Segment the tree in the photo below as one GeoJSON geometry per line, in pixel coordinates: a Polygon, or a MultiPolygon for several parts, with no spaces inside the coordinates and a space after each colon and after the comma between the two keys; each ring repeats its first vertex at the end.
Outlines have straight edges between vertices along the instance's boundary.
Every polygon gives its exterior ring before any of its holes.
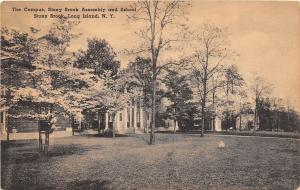
{"type": "MultiPolygon", "coordinates": [[[[87,50],[79,50],[76,54],[75,67],[92,69],[96,75],[97,75],[101,78],[106,81],[110,81],[110,83],[106,83],[106,88],[109,89],[111,84],[109,84],[114,82],[110,80],[116,80],[120,66],[120,62],[116,58],[116,54],[114,50],[108,42],[104,39],[91,38],[93,39],[88,39],[88,45],[87,50]]],[[[94,101],[94,105],[97,109],[94,110],[98,112],[98,119],[99,117],[98,126],[98,131],[100,134],[100,124],[101,122],[100,117],[101,113],[107,111],[107,107],[103,106],[103,101],[102,95],[98,96],[102,98],[97,100],[99,101],[94,101]]],[[[96,94],[94,97],[98,97],[96,94]]]]}
{"type": "Polygon", "coordinates": [[[151,99],[152,90],[151,85],[151,68],[152,70],[151,64],[151,60],[152,59],[148,58],[137,57],[134,61],[129,63],[128,70],[132,73],[132,77],[136,79],[139,82],[134,84],[142,89],[143,95],[143,101],[144,107],[149,107],[151,106],[149,103],[151,99]]]}
{"type": "Polygon", "coordinates": [[[111,71],[111,75],[116,75],[120,66],[120,62],[116,60],[116,54],[112,47],[111,47],[105,39],[100,39],[94,38],[92,39],[88,39],[88,46],[86,51],[80,50],[76,55],[77,59],[75,62],[75,66],[79,68],[89,68],[94,70],[95,74],[100,75],[104,73],[106,71],[111,71]]]}
{"type": "Polygon", "coordinates": [[[259,105],[260,101],[262,101],[264,97],[271,93],[272,89],[272,85],[267,82],[266,80],[255,73],[254,73],[252,77],[252,82],[250,88],[251,93],[254,101],[254,126],[256,130],[259,129],[259,117],[258,113],[259,105]]]}
{"type": "MultiPolygon", "coordinates": [[[[111,111],[113,116],[113,119],[115,119],[115,112],[116,112],[122,109],[127,106],[132,97],[139,94],[135,94],[133,91],[129,92],[126,90],[126,86],[124,85],[124,81],[126,81],[126,75],[119,74],[121,75],[118,75],[117,79],[110,78],[106,78],[105,80],[105,84],[108,88],[104,91],[103,98],[103,106],[105,107],[106,111],[111,111]]],[[[115,127],[113,124],[112,135],[114,139],[115,137],[115,127]]]]}
{"type": "Polygon", "coordinates": [[[203,138],[206,121],[206,117],[208,97],[213,93],[219,88],[224,87],[226,83],[222,80],[215,80],[224,74],[224,60],[229,57],[233,53],[228,50],[229,44],[228,36],[226,30],[226,29],[216,26],[210,23],[204,23],[198,30],[192,33],[192,42],[195,48],[194,53],[191,57],[192,73],[194,83],[197,89],[200,99],[201,121],[202,119],[201,131],[202,129],[201,135],[203,138]]]}
{"type": "Polygon", "coordinates": [[[180,26],[178,21],[181,20],[186,13],[186,9],[189,4],[185,2],[179,1],[139,1],[134,3],[132,7],[138,10],[128,17],[134,22],[142,22],[143,26],[136,34],[143,40],[139,48],[133,53],[147,53],[151,58],[152,91],[152,123],[150,137],[150,144],[154,144],[154,131],[156,123],[156,106],[157,76],[160,71],[161,70],[171,63],[171,62],[163,64],[160,60],[162,52],[171,48],[174,42],[179,40],[178,35],[170,35],[170,31],[178,31],[179,26],[180,26]]]}
{"type": "Polygon", "coordinates": [[[32,34],[16,30],[12,28],[2,27],[1,28],[1,59],[9,58],[30,64],[31,64],[32,59],[33,60],[37,53],[37,42],[32,36],[32,34]]]}
{"type": "MultiPolygon", "coordinates": [[[[12,103],[16,104],[20,102],[31,102],[38,105],[45,105],[50,106],[49,112],[41,114],[31,113],[14,116],[17,117],[28,117],[39,120],[42,119],[52,120],[56,113],[52,109],[53,105],[58,105],[64,109],[69,115],[74,116],[82,117],[82,111],[86,109],[94,109],[98,106],[103,106],[103,98],[102,96],[106,94],[109,88],[108,84],[104,83],[106,77],[104,72],[103,75],[95,75],[93,69],[74,67],[74,59],[67,51],[71,40],[77,36],[76,34],[72,33],[72,28],[79,23],[65,19],[59,19],[51,26],[47,34],[40,37],[30,36],[31,41],[34,42],[36,53],[35,51],[31,58],[30,63],[33,69],[27,71],[26,74],[27,78],[20,83],[17,84],[15,89],[8,85],[8,89],[12,91],[11,95],[9,99],[12,103]]],[[[11,43],[5,42],[7,44],[6,51],[10,58],[16,59],[23,56],[19,51],[21,44],[13,45],[14,39],[12,37],[11,43]],[[17,47],[13,49],[14,45],[17,47]]],[[[20,34],[18,33],[13,31],[13,34],[20,34]]],[[[8,103],[8,101],[2,101],[0,102],[8,103]]],[[[20,60],[24,63],[24,58],[20,60]]],[[[28,36],[23,34],[20,36],[28,36]]],[[[108,76],[112,76],[110,72],[108,76]]]]}
{"type": "Polygon", "coordinates": [[[174,130],[174,134],[176,131],[176,123],[179,122],[182,124],[187,123],[187,121],[191,119],[189,114],[192,109],[192,106],[190,101],[192,100],[192,91],[190,88],[189,83],[188,85],[186,76],[181,76],[178,72],[170,70],[163,81],[167,88],[167,92],[165,93],[165,97],[166,97],[172,102],[167,108],[167,116],[175,121],[174,130]]]}
{"type": "MultiPolygon", "coordinates": [[[[60,19],[52,24],[47,34],[36,39],[38,43],[38,52],[32,61],[32,65],[36,68],[33,71],[28,73],[31,77],[31,86],[25,86],[24,88],[20,88],[14,97],[16,101],[30,101],[40,105],[48,105],[51,107],[50,112],[40,115],[32,115],[28,116],[38,120],[45,119],[50,121],[57,113],[51,108],[55,105],[58,105],[63,108],[65,112],[72,117],[75,116],[81,118],[83,110],[95,106],[91,103],[95,98],[90,96],[90,94],[94,94],[94,90],[99,91],[103,90],[103,83],[102,79],[93,74],[93,70],[89,69],[80,69],[73,66],[74,60],[71,55],[67,51],[71,40],[77,36],[76,34],[72,33],[72,28],[79,23],[65,19],[60,19]]],[[[49,134],[46,130],[46,142],[49,142],[49,134]]]]}
{"type": "MultiPolygon", "coordinates": [[[[22,86],[23,81],[27,76],[22,71],[29,71],[33,69],[31,61],[37,53],[37,46],[36,41],[30,34],[6,27],[2,27],[1,30],[1,83],[0,112],[9,113],[10,108],[14,107],[16,103],[12,101],[15,90],[22,86]]],[[[7,140],[9,140],[10,126],[10,118],[5,115],[9,122],[5,122],[6,126],[4,126],[7,132],[7,140]]]]}
{"type": "Polygon", "coordinates": [[[239,130],[241,130],[242,124],[242,114],[245,113],[249,113],[249,112],[251,109],[251,105],[248,99],[248,94],[246,89],[245,88],[241,88],[238,93],[239,109],[238,108],[239,112],[239,130]]]}
{"type": "MultiPolygon", "coordinates": [[[[135,60],[129,63],[128,68],[124,70],[124,74],[126,75],[126,83],[127,91],[131,91],[134,89],[141,92],[141,96],[139,97],[142,101],[142,105],[141,105],[145,110],[149,108],[151,108],[151,99],[152,91],[151,84],[152,80],[151,75],[151,68],[152,70],[151,63],[151,59],[149,58],[143,58],[138,56],[135,60]]],[[[144,132],[148,132],[148,126],[147,124],[144,128],[144,132]]]]}
{"type": "Polygon", "coordinates": [[[242,77],[238,72],[236,65],[229,65],[225,70],[225,96],[226,98],[224,102],[225,104],[225,111],[222,113],[225,114],[226,125],[226,129],[229,129],[233,124],[235,127],[235,120],[236,116],[239,112],[241,109],[241,101],[237,100],[242,100],[246,95],[243,90],[242,87],[245,83],[243,78],[242,77]]]}

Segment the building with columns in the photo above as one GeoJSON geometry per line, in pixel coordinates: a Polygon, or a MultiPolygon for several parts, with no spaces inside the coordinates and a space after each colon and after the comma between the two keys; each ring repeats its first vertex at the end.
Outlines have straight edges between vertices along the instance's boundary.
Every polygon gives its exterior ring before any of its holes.
{"type": "MultiPolygon", "coordinates": [[[[103,114],[99,114],[93,119],[100,121],[100,128],[106,131],[113,130],[113,126],[115,131],[115,132],[120,134],[129,133],[145,133],[150,131],[151,125],[151,109],[146,109],[142,107],[141,99],[132,99],[128,105],[128,106],[119,111],[114,112],[112,111],[108,111],[103,114]]],[[[175,126],[175,130],[178,130],[178,122],[170,119],[166,119],[161,122],[163,123],[158,123],[156,130],[168,130],[173,131],[175,126]]],[[[164,107],[161,104],[160,107],[164,107]]]]}
{"type": "Polygon", "coordinates": [[[114,112],[112,111],[108,111],[103,115],[98,115],[98,120],[100,120],[100,125],[102,129],[107,130],[112,130],[114,126],[114,128],[117,133],[142,133],[147,132],[150,125],[150,113],[149,111],[142,108],[140,103],[141,99],[139,99],[135,101],[131,100],[127,107],[126,107],[119,111],[114,112]]]}

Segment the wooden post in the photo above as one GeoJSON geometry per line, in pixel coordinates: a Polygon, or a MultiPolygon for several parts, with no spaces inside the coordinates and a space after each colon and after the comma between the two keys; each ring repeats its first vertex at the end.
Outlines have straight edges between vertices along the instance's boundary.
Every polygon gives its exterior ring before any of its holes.
{"type": "Polygon", "coordinates": [[[39,151],[42,151],[42,135],[40,130],[39,133],[39,151]]]}

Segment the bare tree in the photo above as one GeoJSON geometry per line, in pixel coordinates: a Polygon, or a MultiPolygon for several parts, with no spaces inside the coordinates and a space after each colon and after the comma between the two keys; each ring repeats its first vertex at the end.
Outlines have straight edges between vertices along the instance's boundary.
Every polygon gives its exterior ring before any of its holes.
{"type": "Polygon", "coordinates": [[[208,99],[209,95],[215,96],[216,89],[226,86],[226,82],[223,80],[214,80],[216,79],[220,79],[224,74],[225,67],[224,62],[225,59],[229,58],[229,55],[234,55],[228,49],[229,45],[229,41],[227,35],[226,29],[216,26],[211,23],[205,23],[196,31],[192,32],[192,43],[194,43],[194,53],[191,58],[192,71],[197,90],[200,97],[200,110],[202,123],[201,128],[201,136],[204,137],[204,131],[206,123],[206,112],[208,99]]]}
{"type": "Polygon", "coordinates": [[[259,128],[259,119],[258,110],[259,102],[267,95],[271,93],[273,87],[272,84],[268,83],[265,79],[255,73],[254,73],[252,77],[252,83],[250,87],[251,92],[254,100],[254,126],[256,130],[259,128]]]}
{"type": "Polygon", "coordinates": [[[150,144],[154,144],[155,139],[154,132],[155,127],[156,123],[156,96],[157,80],[157,76],[161,70],[165,68],[171,64],[177,64],[173,62],[169,62],[162,65],[160,61],[161,53],[166,50],[170,50],[175,42],[179,40],[179,35],[171,35],[170,31],[178,31],[179,24],[179,20],[182,20],[186,12],[189,3],[181,1],[143,1],[135,2],[132,7],[136,9],[135,13],[129,16],[129,19],[135,22],[141,22],[142,26],[136,34],[142,39],[142,41],[138,49],[133,53],[145,53],[150,54],[152,66],[152,123],[150,137],[150,144]]]}
{"type": "Polygon", "coordinates": [[[225,109],[224,113],[226,118],[226,129],[228,129],[231,127],[235,128],[234,127],[232,122],[235,121],[235,114],[233,113],[237,113],[238,109],[238,103],[237,99],[241,99],[244,95],[242,89],[243,84],[244,86],[244,80],[240,74],[238,72],[237,66],[235,65],[229,65],[225,70],[225,87],[224,89],[226,98],[225,103],[225,109]]]}

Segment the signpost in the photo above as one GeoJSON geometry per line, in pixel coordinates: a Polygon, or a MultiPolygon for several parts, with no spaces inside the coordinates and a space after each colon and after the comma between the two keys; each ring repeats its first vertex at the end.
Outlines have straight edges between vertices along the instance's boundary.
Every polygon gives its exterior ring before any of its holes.
{"type": "Polygon", "coordinates": [[[39,149],[42,153],[43,152],[47,153],[48,152],[49,142],[49,134],[53,132],[53,130],[51,126],[50,121],[46,120],[39,120],[38,124],[39,134],[39,149]],[[42,136],[44,136],[44,138],[43,138],[42,136]],[[42,140],[44,139],[44,141],[42,140]]]}

